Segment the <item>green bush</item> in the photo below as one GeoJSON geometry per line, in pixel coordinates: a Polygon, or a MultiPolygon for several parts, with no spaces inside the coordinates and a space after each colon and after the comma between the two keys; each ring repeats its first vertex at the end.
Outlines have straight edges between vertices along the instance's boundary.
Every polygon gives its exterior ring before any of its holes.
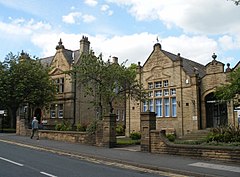
{"type": "Polygon", "coordinates": [[[175,134],[168,134],[166,135],[167,139],[171,142],[174,142],[176,138],[175,134]]]}
{"type": "Polygon", "coordinates": [[[87,125],[84,125],[80,123],[78,123],[76,127],[76,130],[81,132],[85,132],[87,128],[87,125]]]}
{"type": "Polygon", "coordinates": [[[61,123],[57,123],[55,126],[55,130],[60,131],[71,131],[72,129],[71,123],[68,121],[64,121],[61,123]]]}
{"type": "Polygon", "coordinates": [[[141,133],[139,132],[134,132],[130,134],[130,138],[133,140],[137,140],[141,139],[141,133]]]}
{"type": "Polygon", "coordinates": [[[117,136],[122,135],[126,134],[125,133],[125,131],[123,125],[119,124],[116,126],[116,134],[117,136]]]}
{"type": "Polygon", "coordinates": [[[238,125],[237,127],[230,125],[223,127],[219,127],[212,129],[210,133],[208,134],[207,138],[207,142],[216,142],[227,143],[240,142],[240,128],[238,125]]]}

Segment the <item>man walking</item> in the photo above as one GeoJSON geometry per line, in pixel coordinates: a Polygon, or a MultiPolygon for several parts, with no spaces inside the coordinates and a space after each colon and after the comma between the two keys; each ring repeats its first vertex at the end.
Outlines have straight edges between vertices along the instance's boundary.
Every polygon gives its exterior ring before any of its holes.
{"type": "Polygon", "coordinates": [[[36,117],[34,117],[32,123],[32,129],[31,140],[33,138],[35,133],[37,134],[37,141],[39,139],[38,128],[38,119],[37,121],[36,117]]]}

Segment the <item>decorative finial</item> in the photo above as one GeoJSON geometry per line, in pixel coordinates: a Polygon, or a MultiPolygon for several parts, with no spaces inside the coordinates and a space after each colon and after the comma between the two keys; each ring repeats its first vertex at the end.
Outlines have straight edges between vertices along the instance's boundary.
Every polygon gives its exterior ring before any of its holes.
{"type": "Polygon", "coordinates": [[[62,45],[62,42],[61,37],[58,43],[58,46],[56,46],[56,50],[60,49],[64,49],[64,45],[62,45]]]}
{"type": "Polygon", "coordinates": [[[218,56],[214,53],[213,52],[212,58],[215,60],[217,57],[218,56]]]}

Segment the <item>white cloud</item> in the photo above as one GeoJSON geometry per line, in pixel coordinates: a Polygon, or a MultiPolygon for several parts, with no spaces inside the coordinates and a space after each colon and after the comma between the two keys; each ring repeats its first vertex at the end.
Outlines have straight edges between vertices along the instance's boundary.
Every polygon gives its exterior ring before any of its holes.
{"type": "Polygon", "coordinates": [[[233,34],[237,33],[239,34],[240,29],[240,25],[239,20],[240,12],[239,7],[230,2],[224,1],[214,0],[208,1],[204,0],[200,0],[196,1],[190,0],[181,1],[177,0],[166,1],[152,0],[150,4],[148,1],[130,0],[106,0],[121,6],[126,7],[130,14],[138,20],[142,21],[143,20],[147,21],[152,20],[159,20],[163,22],[167,27],[173,27],[175,26],[180,28],[187,32],[205,34],[224,34],[229,33],[233,34]]]}
{"type": "Polygon", "coordinates": [[[86,14],[82,16],[84,22],[86,23],[90,23],[94,21],[95,21],[96,18],[95,17],[91,15],[86,14]]]}
{"type": "Polygon", "coordinates": [[[227,50],[232,50],[240,48],[240,35],[239,38],[234,38],[231,36],[225,35],[221,37],[220,37],[218,41],[219,41],[221,48],[226,51],[227,50]]]}
{"type": "Polygon", "coordinates": [[[92,7],[97,5],[99,3],[95,0],[85,0],[84,3],[90,6],[92,6],[92,7]]]}
{"type": "Polygon", "coordinates": [[[92,15],[87,14],[83,14],[80,12],[72,12],[67,15],[66,16],[62,16],[62,21],[66,23],[73,24],[77,23],[82,20],[84,21],[82,22],[89,23],[93,22],[96,18],[92,15]]]}
{"type": "Polygon", "coordinates": [[[213,53],[218,53],[218,46],[216,41],[205,36],[195,36],[191,37],[184,35],[180,35],[182,36],[175,37],[171,37],[163,38],[162,41],[162,49],[170,52],[175,54],[180,53],[182,57],[184,57],[190,59],[199,63],[205,64],[211,61],[211,57],[213,53]]]}
{"type": "Polygon", "coordinates": [[[105,4],[103,5],[102,5],[100,10],[105,13],[107,13],[110,17],[113,13],[112,9],[111,11],[109,5],[105,4]]]}
{"type": "Polygon", "coordinates": [[[109,9],[109,5],[105,4],[101,6],[101,11],[105,12],[109,9]]]}
{"type": "Polygon", "coordinates": [[[72,24],[76,23],[76,19],[80,18],[82,14],[79,12],[72,12],[67,15],[65,16],[62,16],[62,21],[66,23],[72,24]]]}
{"type": "MultiPolygon", "coordinates": [[[[55,53],[55,47],[61,37],[64,47],[71,50],[78,50],[80,45],[79,42],[82,36],[83,35],[88,36],[91,43],[91,48],[95,51],[96,55],[103,54],[103,58],[106,60],[111,56],[115,56],[119,58],[120,63],[128,59],[128,65],[132,63],[137,63],[140,61],[142,65],[143,65],[151,53],[153,49],[153,45],[155,44],[157,34],[143,33],[121,36],[115,36],[111,38],[101,35],[92,36],[87,34],[68,34],[64,33],[55,34],[51,34],[33,35],[32,42],[38,47],[42,48],[43,54],[44,57],[49,56],[53,56],[55,53]]],[[[215,51],[218,55],[218,47],[216,41],[210,39],[205,36],[199,36],[191,37],[184,35],[180,35],[182,36],[176,37],[159,38],[163,50],[170,52],[174,54],[180,53],[182,57],[184,57],[205,65],[212,60],[211,56],[215,51]]]]}
{"type": "Polygon", "coordinates": [[[9,17],[10,22],[9,23],[3,22],[0,21],[0,31],[2,31],[4,33],[11,35],[20,35],[18,36],[30,35],[34,33],[35,32],[43,31],[47,31],[51,29],[51,25],[47,23],[45,23],[41,21],[36,22],[34,19],[26,20],[22,18],[12,19],[14,18],[9,17]]]}

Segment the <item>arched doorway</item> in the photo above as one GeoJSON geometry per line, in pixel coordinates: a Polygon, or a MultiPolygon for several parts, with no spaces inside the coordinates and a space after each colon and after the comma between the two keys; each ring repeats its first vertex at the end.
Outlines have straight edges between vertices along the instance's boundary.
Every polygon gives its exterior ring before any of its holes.
{"type": "Polygon", "coordinates": [[[34,115],[37,119],[40,123],[41,121],[42,112],[40,108],[36,108],[38,109],[35,109],[34,115]]]}
{"type": "Polygon", "coordinates": [[[214,95],[214,93],[210,93],[205,97],[206,115],[206,127],[209,128],[213,128],[219,126],[223,126],[228,124],[227,113],[227,106],[226,102],[223,102],[219,100],[218,101],[214,95]]]}

